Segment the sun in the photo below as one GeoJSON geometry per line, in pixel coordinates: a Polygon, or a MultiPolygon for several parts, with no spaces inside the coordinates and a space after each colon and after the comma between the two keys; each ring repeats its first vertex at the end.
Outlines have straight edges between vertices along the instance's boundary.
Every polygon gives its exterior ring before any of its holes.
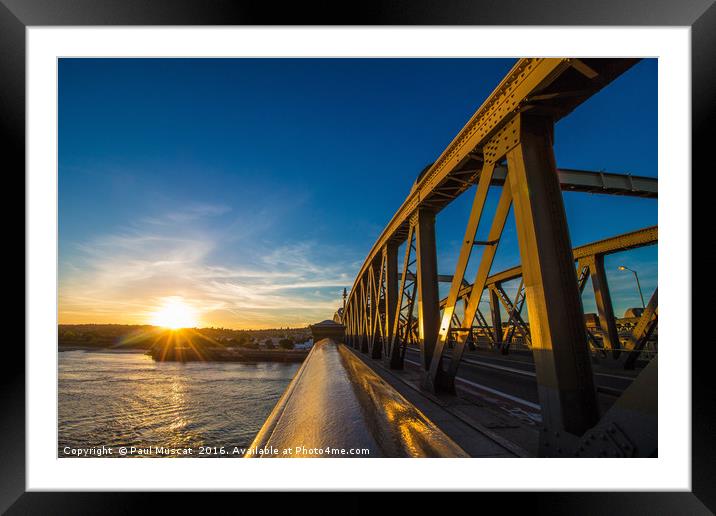
{"type": "Polygon", "coordinates": [[[195,310],[184,302],[180,297],[165,298],[164,304],[155,312],[151,315],[151,324],[162,327],[172,329],[191,328],[197,326],[197,316],[195,310]]]}

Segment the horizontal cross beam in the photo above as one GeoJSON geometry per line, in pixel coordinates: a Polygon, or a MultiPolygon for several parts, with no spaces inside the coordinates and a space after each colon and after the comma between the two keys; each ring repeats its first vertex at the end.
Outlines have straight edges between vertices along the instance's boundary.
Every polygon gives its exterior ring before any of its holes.
{"type": "MultiPolygon", "coordinates": [[[[606,239],[575,247],[573,251],[575,261],[588,256],[598,255],[602,256],[635,248],[656,244],[658,241],[658,226],[652,226],[643,229],[619,235],[606,239]]],[[[495,274],[489,277],[486,282],[486,288],[492,285],[501,283],[518,278],[522,275],[522,266],[516,266],[495,274]]],[[[459,297],[468,296],[472,289],[472,285],[468,284],[460,290],[459,297]]],[[[446,299],[442,299],[440,306],[444,305],[446,299]]],[[[446,276],[444,281],[448,281],[446,276]]]]}

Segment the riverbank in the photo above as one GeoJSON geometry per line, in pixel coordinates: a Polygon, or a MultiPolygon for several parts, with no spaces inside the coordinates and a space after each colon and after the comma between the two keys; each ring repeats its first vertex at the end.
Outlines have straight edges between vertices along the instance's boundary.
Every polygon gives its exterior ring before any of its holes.
{"type": "Polygon", "coordinates": [[[212,348],[205,349],[188,347],[174,347],[167,349],[157,345],[146,353],[156,361],[178,361],[182,362],[195,361],[240,362],[273,362],[294,363],[303,362],[310,350],[298,350],[227,348],[222,349],[212,348]]]}
{"type": "Polygon", "coordinates": [[[57,347],[59,352],[81,351],[90,352],[100,352],[123,353],[139,353],[143,354],[146,353],[146,348],[105,348],[93,346],[61,346],[61,345],[57,347]]]}

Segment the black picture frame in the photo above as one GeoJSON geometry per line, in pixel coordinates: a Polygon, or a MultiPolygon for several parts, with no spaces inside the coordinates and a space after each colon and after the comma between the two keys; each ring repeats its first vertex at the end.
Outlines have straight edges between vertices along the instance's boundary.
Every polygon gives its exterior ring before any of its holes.
{"type": "MultiPolygon", "coordinates": [[[[24,185],[8,190],[11,179],[22,181],[25,164],[25,29],[29,26],[140,25],[540,25],[691,26],[692,41],[692,168],[706,174],[713,166],[709,134],[716,105],[716,7],[713,0],[602,0],[598,2],[567,0],[522,2],[518,0],[457,0],[445,1],[407,0],[342,4],[338,2],[294,3],[278,7],[269,2],[232,2],[225,0],[0,0],[0,122],[4,135],[3,165],[6,199],[15,196],[24,185]]],[[[556,514],[708,514],[716,510],[716,457],[714,405],[714,379],[709,341],[692,348],[692,492],[593,493],[510,493],[510,508],[523,505],[533,512],[556,514]]],[[[7,342],[3,354],[4,362],[1,376],[2,412],[0,423],[0,510],[13,514],[127,514],[140,509],[169,508],[162,494],[25,492],[25,350],[14,342],[7,342]]],[[[343,503],[350,512],[367,512],[371,503],[363,495],[353,494],[354,503],[343,503]]],[[[703,320],[714,303],[694,304],[693,321],[703,320]]],[[[409,505],[423,503],[420,497],[410,496],[402,510],[410,510],[409,505]]],[[[212,503],[223,504],[227,494],[212,499],[212,503]]],[[[170,497],[180,504],[186,504],[184,495],[170,497]]],[[[294,495],[285,500],[292,505],[301,504],[294,495]]],[[[15,209],[5,215],[10,222],[17,217],[15,209]]],[[[685,335],[684,344],[689,344],[690,336],[685,335]]],[[[281,502],[281,498],[272,498],[272,503],[281,502]]],[[[692,340],[699,334],[695,326],[692,340]]],[[[18,324],[9,317],[8,324],[18,324]]]]}

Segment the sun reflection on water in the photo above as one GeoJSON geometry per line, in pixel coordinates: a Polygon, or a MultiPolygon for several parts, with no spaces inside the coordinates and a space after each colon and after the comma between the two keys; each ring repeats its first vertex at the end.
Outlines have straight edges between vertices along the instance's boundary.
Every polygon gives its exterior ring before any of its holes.
{"type": "Polygon", "coordinates": [[[295,373],[300,364],[251,364],[208,362],[156,362],[142,353],[73,351],[59,353],[59,424],[58,457],[63,447],[112,446],[142,446],[197,447],[202,445],[215,446],[248,446],[295,373]]]}

